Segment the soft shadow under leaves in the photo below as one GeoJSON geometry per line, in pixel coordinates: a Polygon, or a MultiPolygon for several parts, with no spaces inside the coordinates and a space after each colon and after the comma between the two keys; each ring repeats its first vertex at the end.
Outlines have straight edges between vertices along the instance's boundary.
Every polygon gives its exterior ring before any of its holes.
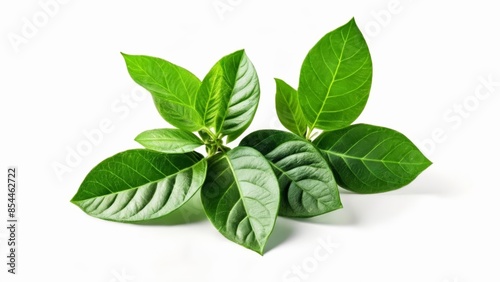
{"type": "Polygon", "coordinates": [[[292,223],[289,219],[281,217],[278,217],[273,231],[266,245],[264,253],[267,253],[272,249],[276,247],[292,236],[295,232],[293,228],[292,223]]]}

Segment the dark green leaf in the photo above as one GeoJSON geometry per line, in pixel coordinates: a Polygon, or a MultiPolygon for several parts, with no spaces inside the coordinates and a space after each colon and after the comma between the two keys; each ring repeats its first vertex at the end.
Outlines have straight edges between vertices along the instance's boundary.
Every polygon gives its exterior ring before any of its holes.
{"type": "Polygon", "coordinates": [[[190,132],[182,129],[176,129],[166,128],[164,129],[156,129],[145,131],[138,135],[135,140],[146,148],[157,151],[167,153],[181,153],[190,152],[204,144],[197,136],[190,132]]]}
{"type": "Polygon", "coordinates": [[[325,130],[335,130],[349,125],[360,115],[368,99],[372,77],[372,64],[370,54],[364,38],[353,19],[345,25],[325,35],[309,52],[302,65],[298,91],[299,101],[310,128],[317,128],[325,130]]]}
{"type": "Polygon", "coordinates": [[[279,207],[279,192],[278,183],[271,167],[265,158],[257,151],[248,147],[237,147],[224,154],[219,154],[210,158],[208,162],[209,171],[201,192],[202,200],[207,216],[215,227],[228,239],[257,252],[262,254],[269,236],[273,230],[279,207]]]}
{"type": "Polygon", "coordinates": [[[148,220],[161,217],[177,209],[190,199],[199,189],[205,180],[207,164],[202,155],[194,152],[183,154],[167,154],[141,149],[122,152],[109,158],[99,164],[87,175],[76,194],[71,201],[88,214],[95,217],[108,220],[126,222],[135,222],[148,220]]]}
{"type": "Polygon", "coordinates": [[[342,207],[336,182],[328,164],[321,154],[311,143],[300,137],[291,133],[274,130],[262,130],[251,133],[243,139],[240,145],[253,147],[264,155],[272,165],[279,182],[281,193],[281,201],[279,214],[283,216],[294,217],[311,217],[338,209],[342,207]]]}
{"type": "Polygon", "coordinates": [[[224,57],[216,63],[204,79],[197,95],[197,100],[196,107],[203,121],[206,128],[213,128],[217,134],[221,134],[228,137],[228,142],[237,138],[250,124],[256,111],[260,94],[260,89],[257,74],[251,62],[248,58],[243,50],[241,50],[224,57]]]}
{"type": "Polygon", "coordinates": [[[356,124],[340,130],[322,133],[313,143],[323,151],[328,158],[338,182],[344,188],[360,193],[375,193],[393,190],[405,186],[415,179],[422,172],[432,164],[407,137],[396,131],[387,128],[364,124],[356,124]]]}
{"type": "Polygon", "coordinates": [[[306,132],[307,128],[307,122],[304,116],[298,100],[298,95],[297,91],[282,80],[278,79],[275,79],[276,83],[276,96],[275,100],[277,113],[279,119],[283,126],[292,132],[300,136],[304,136],[306,132]]]}
{"type": "Polygon", "coordinates": [[[193,132],[201,129],[203,125],[201,118],[195,108],[196,98],[196,94],[201,84],[200,80],[189,71],[181,67],[159,58],[145,56],[141,56],[122,54],[126,62],[128,71],[134,81],[146,89],[151,92],[156,106],[161,116],[173,126],[193,132]]]}

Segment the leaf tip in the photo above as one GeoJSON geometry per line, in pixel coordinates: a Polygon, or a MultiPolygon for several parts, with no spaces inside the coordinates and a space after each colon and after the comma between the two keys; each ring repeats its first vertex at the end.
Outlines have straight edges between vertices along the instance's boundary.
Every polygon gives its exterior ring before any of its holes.
{"type": "Polygon", "coordinates": [[[234,55],[245,56],[246,54],[246,53],[245,49],[240,49],[232,53],[234,55]]]}
{"type": "Polygon", "coordinates": [[[423,158],[422,164],[425,166],[422,170],[423,171],[432,165],[433,163],[430,159],[425,156],[422,151],[417,148],[418,152],[420,153],[423,158]]]}
{"type": "Polygon", "coordinates": [[[353,26],[358,29],[359,29],[359,28],[356,21],[355,17],[352,17],[347,23],[345,26],[353,26]]]}
{"type": "Polygon", "coordinates": [[[74,196],[73,197],[69,202],[73,204],[77,205],[77,200],[75,199],[76,197],[76,195],[74,196]]]}
{"type": "Polygon", "coordinates": [[[261,256],[263,256],[265,251],[265,243],[264,245],[254,246],[247,246],[247,248],[255,252],[261,256]]]}
{"type": "Polygon", "coordinates": [[[127,65],[127,69],[129,67],[129,63],[130,64],[133,62],[131,61],[132,57],[134,56],[126,53],[120,52],[121,55],[124,60],[126,65],[127,65]]]}
{"type": "Polygon", "coordinates": [[[138,134],[134,139],[134,141],[139,142],[137,143],[143,144],[139,141],[141,140],[142,133],[138,134]]]}

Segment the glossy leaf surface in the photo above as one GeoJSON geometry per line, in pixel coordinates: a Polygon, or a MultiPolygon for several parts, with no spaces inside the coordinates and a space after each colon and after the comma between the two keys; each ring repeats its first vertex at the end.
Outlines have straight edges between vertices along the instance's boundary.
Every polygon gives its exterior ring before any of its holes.
{"type": "Polygon", "coordinates": [[[340,130],[322,133],[313,143],[327,156],[339,184],[346,189],[361,193],[373,193],[384,192],[400,188],[410,183],[423,171],[432,164],[407,137],[394,130],[382,127],[365,124],[356,124],[340,130]]]}
{"type": "Polygon", "coordinates": [[[193,132],[201,129],[203,125],[201,118],[195,108],[196,98],[196,94],[201,84],[200,80],[189,71],[181,67],[159,58],[147,56],[122,54],[126,62],[128,71],[133,80],[151,93],[158,111],[163,118],[172,125],[178,128],[193,132]]]}
{"type": "Polygon", "coordinates": [[[372,76],[372,63],[368,47],[362,34],[353,19],[346,24],[325,35],[308,53],[302,65],[300,76],[298,92],[299,101],[310,128],[316,128],[324,130],[335,130],[349,125],[360,115],[366,104],[370,91],[372,76]]]}
{"type": "Polygon", "coordinates": [[[276,83],[276,94],[275,101],[277,114],[279,119],[283,126],[292,132],[300,136],[304,136],[306,132],[307,128],[307,121],[305,118],[299,103],[297,90],[296,90],[290,86],[285,82],[279,79],[275,79],[276,83]]]}

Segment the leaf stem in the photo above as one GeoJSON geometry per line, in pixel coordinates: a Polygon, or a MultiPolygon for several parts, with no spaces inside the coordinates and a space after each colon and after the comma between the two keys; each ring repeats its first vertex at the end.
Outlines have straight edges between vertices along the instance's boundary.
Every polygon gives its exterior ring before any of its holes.
{"type": "Polygon", "coordinates": [[[313,129],[315,128],[312,128],[308,127],[307,129],[307,133],[305,137],[308,141],[311,141],[311,137],[313,136],[311,136],[313,132],[313,129]]]}
{"type": "Polygon", "coordinates": [[[307,136],[306,134],[306,139],[311,142],[314,137],[316,137],[319,132],[318,131],[314,132],[314,128],[310,128],[310,130],[308,127],[307,136]]]}
{"type": "Polygon", "coordinates": [[[208,135],[209,135],[209,137],[213,140],[211,141],[216,141],[218,139],[216,135],[208,128],[204,127],[206,128],[201,129],[201,131],[202,131],[208,135]]]}
{"type": "Polygon", "coordinates": [[[209,139],[210,140],[205,140],[205,143],[208,156],[209,157],[217,153],[217,152],[221,152],[225,153],[232,149],[231,148],[224,146],[224,143],[222,139],[223,135],[219,134],[217,135],[207,128],[204,128],[200,131],[208,135],[209,139]]]}

